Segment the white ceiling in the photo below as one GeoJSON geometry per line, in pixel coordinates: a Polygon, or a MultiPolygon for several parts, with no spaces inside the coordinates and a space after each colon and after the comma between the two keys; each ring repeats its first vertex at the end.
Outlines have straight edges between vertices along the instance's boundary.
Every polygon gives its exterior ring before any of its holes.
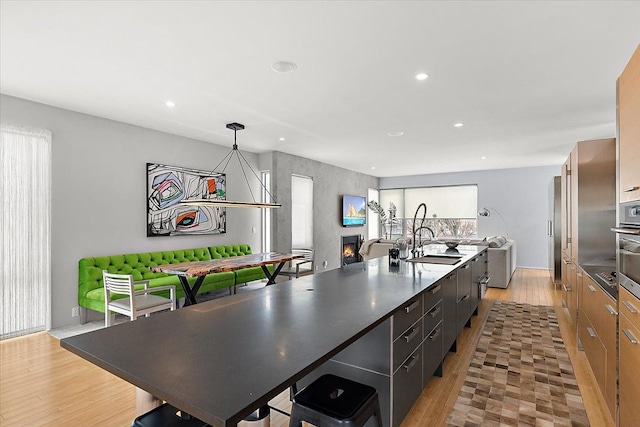
{"type": "Polygon", "coordinates": [[[291,1],[183,2],[0,1],[0,92],[93,115],[228,146],[232,145],[233,135],[224,125],[235,120],[247,126],[238,136],[239,148],[253,152],[282,151],[380,177],[473,170],[561,164],[575,141],[615,136],[615,81],[640,41],[640,2],[589,1],[551,2],[451,2],[353,1],[315,2],[291,1]],[[282,59],[297,63],[297,71],[285,75],[273,72],[270,65],[282,59]],[[413,76],[424,71],[431,76],[420,83],[413,76]],[[169,98],[177,104],[172,110],[164,105],[169,98]],[[388,132],[404,131],[404,136],[390,137],[388,132]]]}

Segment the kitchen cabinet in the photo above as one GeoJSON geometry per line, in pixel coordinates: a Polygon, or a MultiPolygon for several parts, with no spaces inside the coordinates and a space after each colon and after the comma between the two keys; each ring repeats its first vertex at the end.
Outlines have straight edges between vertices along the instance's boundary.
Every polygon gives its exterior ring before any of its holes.
{"type": "Polygon", "coordinates": [[[640,364],[640,301],[624,288],[620,286],[619,303],[619,403],[619,427],[636,427],[640,418],[640,372],[638,368],[640,364]]]}
{"type": "Polygon", "coordinates": [[[457,271],[454,272],[442,279],[443,291],[443,303],[444,332],[443,343],[445,354],[449,351],[456,352],[457,324],[457,271]]]}
{"type": "Polygon", "coordinates": [[[587,274],[580,271],[581,280],[580,303],[580,311],[578,319],[578,336],[611,415],[615,420],[617,384],[617,343],[616,338],[617,320],[616,301],[612,298],[587,274]]]}
{"type": "Polygon", "coordinates": [[[489,281],[488,270],[488,253],[486,250],[471,260],[472,285],[471,290],[471,311],[473,315],[478,315],[478,309],[482,296],[482,287],[486,287],[489,281]]]}
{"type": "Polygon", "coordinates": [[[640,200],[640,151],[640,96],[640,45],[635,52],[620,76],[617,83],[617,114],[619,153],[619,184],[620,192],[619,197],[621,203],[640,200]]]}
{"type": "Polygon", "coordinates": [[[563,304],[568,310],[571,327],[576,330],[578,311],[578,293],[580,277],[578,270],[578,264],[595,260],[611,260],[616,252],[615,234],[609,230],[616,225],[616,154],[614,137],[598,140],[580,141],[575,145],[562,168],[561,183],[561,215],[562,225],[561,234],[562,254],[561,277],[563,293],[563,304]]]}
{"type": "Polygon", "coordinates": [[[571,201],[572,197],[571,176],[571,158],[574,153],[570,153],[570,155],[562,166],[561,175],[561,250],[563,255],[570,260],[571,256],[571,201]]]}
{"type": "Polygon", "coordinates": [[[470,326],[471,308],[471,287],[472,281],[470,264],[468,263],[463,265],[458,269],[457,290],[456,321],[456,337],[462,331],[465,326],[470,326]]]}
{"type": "Polygon", "coordinates": [[[562,288],[562,305],[567,309],[569,316],[569,322],[574,334],[575,334],[577,324],[578,306],[578,299],[577,290],[578,278],[577,267],[571,260],[563,256],[562,265],[563,279],[562,288]]]}

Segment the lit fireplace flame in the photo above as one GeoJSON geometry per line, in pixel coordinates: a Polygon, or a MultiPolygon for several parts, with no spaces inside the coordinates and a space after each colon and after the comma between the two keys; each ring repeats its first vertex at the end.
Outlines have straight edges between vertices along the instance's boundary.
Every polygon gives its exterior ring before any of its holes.
{"type": "Polygon", "coordinates": [[[354,257],[355,255],[354,249],[353,245],[345,245],[344,249],[343,250],[343,257],[347,258],[354,257]]]}

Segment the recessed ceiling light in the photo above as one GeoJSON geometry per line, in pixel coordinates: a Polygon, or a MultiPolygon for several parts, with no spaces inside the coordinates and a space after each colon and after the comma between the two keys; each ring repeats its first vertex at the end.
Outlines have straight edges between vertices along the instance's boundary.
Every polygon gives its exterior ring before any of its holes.
{"type": "Polygon", "coordinates": [[[428,74],[424,73],[420,73],[415,76],[416,79],[422,81],[422,80],[426,80],[429,76],[428,74]]]}
{"type": "Polygon", "coordinates": [[[166,101],[165,105],[170,108],[172,108],[176,106],[176,104],[172,101],[168,100],[170,101],[166,101]]]}
{"type": "Polygon", "coordinates": [[[284,137],[280,137],[279,140],[280,141],[285,141],[285,138],[284,137]]]}
{"type": "Polygon", "coordinates": [[[486,160],[488,158],[486,156],[482,156],[481,158],[482,160],[486,160]]]}
{"type": "Polygon", "coordinates": [[[374,170],[377,168],[374,166],[372,166],[371,169],[374,170]]]}
{"type": "Polygon", "coordinates": [[[464,126],[464,124],[460,122],[456,123],[453,126],[458,128],[464,126]]]}
{"type": "Polygon", "coordinates": [[[405,133],[401,131],[397,131],[395,132],[390,132],[389,131],[388,136],[394,137],[401,136],[405,133]]]}
{"type": "Polygon", "coordinates": [[[274,63],[271,67],[273,71],[280,73],[289,73],[294,71],[297,69],[297,65],[295,63],[287,61],[279,61],[274,63]]]}

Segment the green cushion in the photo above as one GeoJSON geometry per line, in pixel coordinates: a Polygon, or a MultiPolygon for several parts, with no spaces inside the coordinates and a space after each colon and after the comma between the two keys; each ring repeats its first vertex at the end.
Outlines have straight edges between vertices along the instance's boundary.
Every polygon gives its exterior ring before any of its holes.
{"type": "MultiPolygon", "coordinates": [[[[241,255],[251,254],[251,246],[246,244],[215,246],[208,248],[182,249],[173,251],[123,254],[107,256],[84,258],[79,261],[79,279],[78,302],[79,306],[100,312],[104,312],[104,290],[102,280],[102,271],[106,270],[111,273],[126,274],[132,274],[134,281],[149,280],[149,286],[154,287],[168,285],[175,285],[177,298],[185,297],[178,276],[169,274],[152,272],[149,267],[159,265],[165,265],[191,261],[197,261],[241,255]]],[[[208,274],[198,292],[202,293],[229,287],[252,280],[257,280],[265,277],[260,268],[258,272],[241,273],[243,271],[208,274]],[[237,273],[241,274],[241,282],[237,282],[237,273]]],[[[197,278],[188,278],[189,283],[193,284],[197,278]]],[[[169,291],[157,293],[168,296],[169,291]]]]}

